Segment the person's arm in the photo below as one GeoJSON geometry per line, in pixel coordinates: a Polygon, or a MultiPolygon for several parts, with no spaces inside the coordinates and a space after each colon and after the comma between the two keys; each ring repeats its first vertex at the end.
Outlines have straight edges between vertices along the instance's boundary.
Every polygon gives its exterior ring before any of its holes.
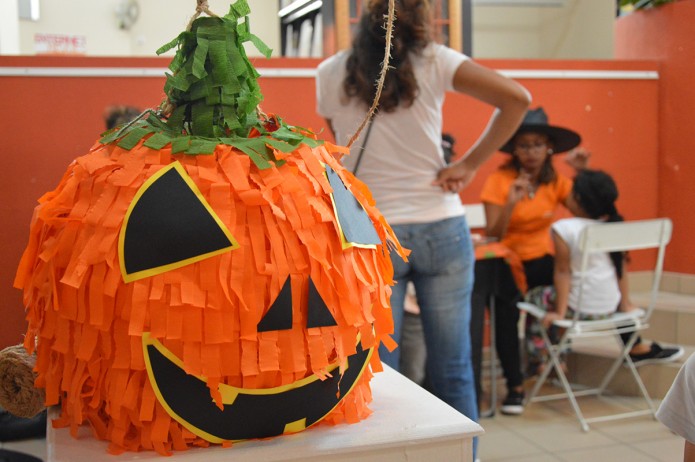
{"type": "Polygon", "coordinates": [[[503,205],[488,203],[484,203],[484,206],[486,218],[486,224],[485,235],[501,240],[506,233],[507,229],[514,205],[508,202],[503,205]]]}
{"type": "Polygon", "coordinates": [[[551,325],[553,321],[565,318],[567,312],[569,295],[571,283],[570,250],[566,242],[553,230],[552,235],[555,248],[554,275],[554,283],[556,291],[556,311],[547,313],[543,321],[546,327],[551,325]]]}
{"type": "Polygon", "coordinates": [[[618,283],[621,296],[619,308],[618,310],[622,312],[627,312],[636,309],[630,298],[628,280],[626,274],[625,261],[623,261],[623,275],[618,279],[618,283]]]}
{"type": "Polygon", "coordinates": [[[462,158],[454,162],[441,170],[433,184],[441,187],[447,191],[455,192],[466,186],[473,178],[479,167],[513,135],[520,124],[531,100],[529,92],[522,86],[513,80],[505,77],[493,70],[480,65],[468,59],[460,65],[454,74],[453,83],[454,89],[495,107],[495,110],[486,128],[478,139],[462,158]]]}
{"type": "MultiPolygon", "coordinates": [[[[577,147],[568,152],[565,158],[565,162],[569,165],[574,169],[576,173],[587,168],[588,168],[589,158],[591,157],[591,153],[582,147],[577,147]]],[[[570,197],[571,192],[567,191],[569,192],[563,201],[565,208],[569,209],[568,201],[570,197]]]]}
{"type": "Polygon", "coordinates": [[[528,194],[529,184],[529,178],[528,174],[522,173],[511,185],[508,192],[506,203],[502,205],[484,202],[486,219],[486,235],[502,240],[501,239],[505,236],[515,205],[528,194]]]}
{"type": "Polygon", "coordinates": [[[573,168],[577,172],[584,169],[588,168],[589,160],[592,154],[583,147],[576,147],[568,152],[565,158],[565,162],[573,168]]]}

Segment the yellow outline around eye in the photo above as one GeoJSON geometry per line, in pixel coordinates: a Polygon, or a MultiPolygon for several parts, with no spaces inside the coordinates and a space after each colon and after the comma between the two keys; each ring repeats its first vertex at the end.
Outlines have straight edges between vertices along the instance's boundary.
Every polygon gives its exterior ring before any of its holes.
{"type": "Polygon", "coordinates": [[[236,249],[240,246],[229,230],[205,199],[196,185],[179,162],[176,161],[171,164],[163,168],[146,180],[137,192],[130,204],[124,218],[119,235],[118,248],[119,264],[123,280],[127,283],[166,272],[236,249]],[[127,226],[132,212],[139,201],[144,194],[154,183],[171,169],[175,169],[193,192],[201,203],[207,210],[216,223],[232,244],[227,247],[169,264],[131,273],[126,273],[124,254],[124,248],[127,226]]]}
{"type": "MultiPolygon", "coordinates": [[[[210,442],[220,444],[226,441],[198,428],[178,415],[170,406],[162,395],[152,369],[150,358],[147,349],[149,345],[153,346],[170,361],[184,371],[183,361],[170,351],[158,340],[152,337],[149,332],[143,332],[142,340],[144,359],[149,380],[158,401],[170,416],[194,434],[210,442]]],[[[239,394],[256,395],[272,395],[281,393],[307,385],[320,379],[315,373],[292,383],[271,388],[257,389],[240,388],[225,384],[219,384],[218,387],[222,397],[222,404],[231,406],[239,394]]],[[[344,397],[350,393],[359,380],[370,361],[375,347],[371,347],[363,364],[359,365],[361,369],[351,387],[345,392],[344,397]]],[[[308,428],[304,419],[286,424],[284,433],[294,433],[308,428]]],[[[310,427],[322,420],[343,400],[339,400],[337,404],[327,411],[321,418],[316,420],[310,427]]],[[[338,361],[326,368],[329,373],[334,371],[341,365],[338,361]]],[[[192,376],[206,383],[206,377],[197,375],[192,376]]],[[[359,343],[362,335],[358,334],[356,342],[359,343]]]]}
{"type": "MultiPolygon", "coordinates": [[[[336,220],[339,230],[339,234],[341,242],[342,248],[344,250],[351,247],[354,247],[370,249],[376,249],[376,244],[361,244],[349,241],[346,239],[339,217],[333,193],[331,191],[330,195],[332,206],[336,220]]],[[[326,169],[327,164],[321,163],[324,168],[324,175],[329,183],[330,183],[326,169]]],[[[365,213],[367,213],[362,204],[357,201],[360,205],[365,213]]],[[[352,193],[348,188],[348,192],[352,193]]]]}

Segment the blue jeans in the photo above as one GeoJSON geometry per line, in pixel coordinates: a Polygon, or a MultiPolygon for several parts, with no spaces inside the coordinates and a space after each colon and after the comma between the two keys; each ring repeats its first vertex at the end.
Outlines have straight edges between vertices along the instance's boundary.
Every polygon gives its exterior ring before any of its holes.
{"type": "MultiPolygon", "coordinates": [[[[472,420],[478,421],[478,412],[471,355],[471,345],[469,328],[475,259],[469,230],[465,217],[457,217],[430,223],[396,225],[392,226],[401,244],[412,251],[408,262],[404,262],[398,255],[392,253],[395,283],[391,298],[394,321],[394,340],[400,344],[407,281],[413,281],[420,309],[427,351],[426,373],[428,381],[434,394],[472,420]]],[[[399,371],[400,348],[389,353],[382,345],[379,352],[382,361],[399,371]]]]}

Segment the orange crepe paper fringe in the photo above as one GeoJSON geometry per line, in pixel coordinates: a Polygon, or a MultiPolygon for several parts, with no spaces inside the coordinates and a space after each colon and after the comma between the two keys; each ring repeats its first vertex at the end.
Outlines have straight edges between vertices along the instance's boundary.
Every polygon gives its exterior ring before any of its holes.
{"type": "MultiPolygon", "coordinates": [[[[57,188],[40,199],[32,220],[30,239],[16,276],[15,287],[23,289],[29,325],[24,346],[30,352],[37,350],[37,385],[46,389],[46,405],[61,404],[61,415],[53,425],[70,428],[75,435],[78,426],[88,422],[95,437],[110,441],[109,452],[155,450],[161,454],[208,444],[175,422],[157,401],[149,383],[142,351],[142,333],[149,332],[182,360],[187,373],[206,377],[213,398],[221,405],[217,384],[263,388],[290,383],[313,373],[325,378],[330,364],[355,353],[358,334],[364,348],[375,347],[394,330],[389,301],[393,272],[386,246],[406,255],[363,184],[341,166],[333,156],[345,149],[328,144],[313,149],[302,144],[293,154],[275,152],[286,164],[261,171],[242,152],[221,144],[212,155],[172,155],[170,149],[152,150],[141,144],[128,151],[112,145],[96,145],[88,154],[73,161],[57,188]],[[125,284],[120,273],[117,244],[124,216],[137,191],[146,179],[173,161],[180,161],[207,201],[240,244],[240,248],[178,269],[125,284]],[[353,247],[343,250],[329,196],[331,190],[322,162],[331,166],[363,205],[383,242],[376,250],[353,247]],[[289,277],[291,281],[293,305],[293,329],[283,331],[257,333],[257,325],[289,277]],[[306,330],[306,312],[310,277],[339,325],[306,330]]],[[[325,420],[329,424],[356,422],[370,415],[369,368],[352,391],[325,420]]],[[[371,362],[373,369],[381,369],[376,351],[371,362]]]]}

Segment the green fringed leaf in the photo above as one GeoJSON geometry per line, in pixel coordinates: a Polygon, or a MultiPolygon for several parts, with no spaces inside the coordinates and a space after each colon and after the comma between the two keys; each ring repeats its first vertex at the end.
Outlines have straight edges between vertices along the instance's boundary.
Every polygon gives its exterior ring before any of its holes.
{"type": "Polygon", "coordinates": [[[260,38],[253,34],[248,35],[250,41],[260,53],[264,55],[265,58],[270,58],[272,54],[272,49],[265,44],[260,38]]]}
{"type": "Polygon", "coordinates": [[[213,135],[215,138],[219,138],[225,136],[227,131],[218,125],[216,124],[214,125],[213,126],[213,135]]]}
{"type": "Polygon", "coordinates": [[[231,46],[227,46],[225,43],[225,53],[229,59],[229,65],[232,70],[232,74],[235,76],[243,76],[246,70],[246,66],[243,61],[241,52],[238,48],[231,46]]]}
{"type": "Polygon", "coordinates": [[[184,57],[181,53],[177,53],[174,58],[169,65],[169,68],[174,74],[177,73],[184,63],[184,57]]]}
{"type": "Polygon", "coordinates": [[[202,154],[210,154],[214,153],[216,146],[221,143],[216,139],[205,139],[193,138],[188,148],[185,152],[185,154],[193,155],[202,154]]]}
{"type": "Polygon", "coordinates": [[[205,98],[205,103],[209,106],[214,106],[218,105],[222,103],[222,96],[219,91],[214,91],[213,89],[205,98]]]}
{"type": "Polygon", "coordinates": [[[249,146],[245,144],[241,143],[235,143],[233,146],[237,148],[246,154],[254,163],[260,170],[271,168],[272,165],[260,154],[253,149],[249,146]]]}
{"type": "Polygon", "coordinates": [[[315,148],[324,144],[323,140],[317,140],[312,138],[306,137],[302,140],[303,145],[304,144],[305,144],[311,148],[315,148]]]}
{"type": "Polygon", "coordinates": [[[205,63],[208,53],[209,42],[206,38],[198,37],[197,42],[198,46],[197,46],[193,55],[192,74],[199,79],[201,79],[207,75],[207,71],[205,69],[205,63]]]}
{"type": "Polygon", "coordinates": [[[176,154],[179,153],[184,152],[188,149],[190,144],[191,138],[190,136],[183,136],[172,139],[172,154],[176,154]]]}
{"type": "Polygon", "coordinates": [[[205,80],[200,80],[191,85],[190,89],[185,97],[185,101],[189,102],[204,99],[210,94],[211,88],[206,78],[205,80]]]}
{"type": "Polygon", "coordinates": [[[171,41],[157,49],[156,52],[157,55],[160,55],[179,45],[179,43],[184,41],[186,36],[187,32],[183,32],[180,34],[175,38],[171,41]]]}
{"type": "Polygon", "coordinates": [[[285,141],[296,146],[298,144],[305,139],[305,136],[300,133],[295,132],[286,127],[287,126],[282,126],[276,130],[271,133],[273,137],[279,140],[285,141]]]}
{"type": "Polygon", "coordinates": [[[180,73],[175,75],[167,74],[167,81],[165,87],[165,91],[168,91],[169,87],[183,92],[187,91],[190,86],[190,84],[187,80],[186,76],[180,73]]]}
{"type": "MultiPolygon", "coordinates": [[[[225,106],[235,106],[236,97],[236,93],[229,93],[226,88],[223,87],[221,93],[221,97],[220,104],[224,105],[225,106]]],[[[227,113],[231,114],[232,112],[225,111],[225,113],[227,113]]]]}
{"type": "Polygon", "coordinates": [[[146,119],[147,124],[159,130],[169,130],[168,125],[158,117],[154,111],[148,110],[149,113],[146,119]]]}
{"type": "Polygon", "coordinates": [[[101,134],[101,137],[99,141],[101,144],[108,144],[114,141],[119,138],[120,131],[118,127],[117,127],[106,131],[101,134]]]}
{"type": "Polygon", "coordinates": [[[213,124],[213,112],[209,111],[210,107],[205,104],[205,101],[197,101],[191,105],[191,117],[192,131],[198,136],[210,137],[214,136],[212,128],[213,124]]]}
{"type": "Polygon", "coordinates": [[[174,110],[170,115],[167,121],[167,125],[173,130],[178,131],[179,134],[183,128],[184,121],[185,117],[185,112],[186,106],[177,106],[174,110]]]}
{"type": "Polygon", "coordinates": [[[221,86],[229,84],[230,81],[234,80],[234,76],[238,75],[230,62],[228,58],[226,45],[224,41],[217,40],[210,43],[208,55],[209,53],[212,80],[216,86],[221,86]]]}
{"type": "Polygon", "coordinates": [[[172,139],[169,135],[162,133],[155,133],[145,141],[144,146],[156,150],[160,150],[172,141],[172,139]]]}
{"type": "Polygon", "coordinates": [[[238,120],[234,115],[234,108],[232,107],[228,109],[226,107],[224,111],[225,117],[225,121],[226,125],[230,130],[235,131],[243,127],[238,120]]]}
{"type": "Polygon", "coordinates": [[[246,0],[236,0],[238,1],[231,5],[230,10],[230,14],[233,15],[233,18],[236,19],[246,16],[251,12],[250,8],[246,0]]]}
{"type": "Polygon", "coordinates": [[[248,34],[249,36],[250,32],[250,24],[248,18],[244,18],[246,19],[242,22],[237,24],[236,29],[236,31],[238,35],[241,42],[245,42],[249,40],[248,34]]]}
{"type": "Polygon", "coordinates": [[[265,137],[264,139],[267,144],[280,151],[288,153],[294,151],[296,148],[296,144],[292,144],[282,141],[269,137],[265,137]]]}
{"type": "Polygon", "coordinates": [[[141,139],[145,136],[155,131],[151,128],[137,127],[129,131],[117,144],[120,147],[124,149],[129,150],[136,146],[141,139]]]}

